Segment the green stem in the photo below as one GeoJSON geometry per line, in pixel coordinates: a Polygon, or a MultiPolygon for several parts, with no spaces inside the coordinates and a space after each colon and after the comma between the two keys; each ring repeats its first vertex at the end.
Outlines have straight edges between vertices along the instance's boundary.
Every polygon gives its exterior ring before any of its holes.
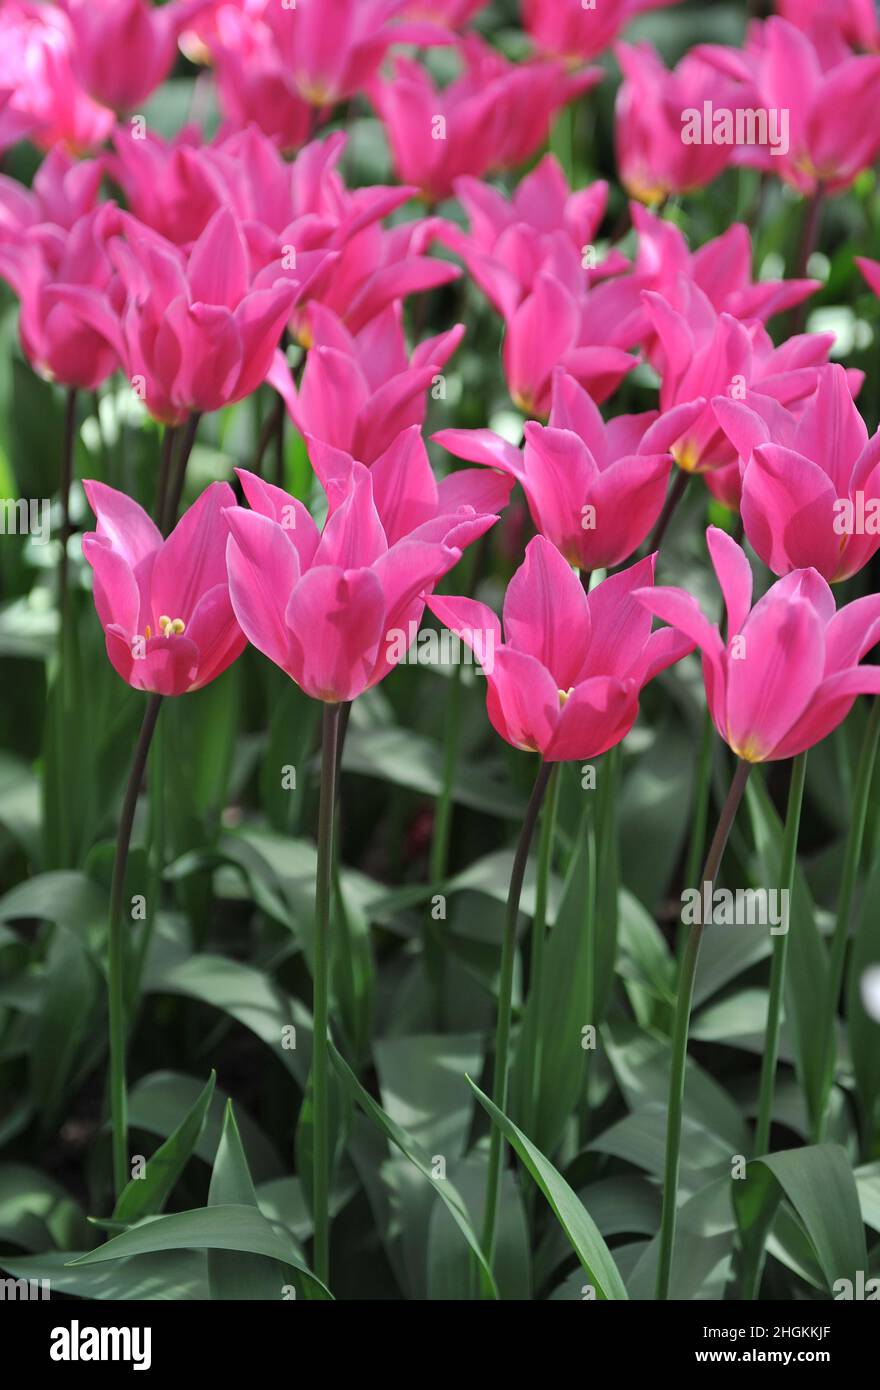
{"type": "MultiPolygon", "coordinates": [[[[668,1300],[672,1266],[676,1223],[682,1122],[689,1024],[703,925],[699,914],[690,930],[682,957],[673,1025],[662,1210],[657,1271],[656,1296],[658,1300],[668,1300]]],[[[710,896],[752,765],[738,760],[736,768],[703,871],[701,883],[708,886],[710,896]]]]}
{"type": "Polygon", "coordinates": [[[688,489],[692,474],[676,467],[676,475],[665,502],[662,511],[648,542],[647,554],[652,554],[659,550],[664,539],[669,525],[679,505],[688,489]]]}
{"type": "Polygon", "coordinates": [[[808,754],[804,752],[794,759],[792,765],[780,868],[780,888],[783,894],[784,930],[774,935],[767,1017],[759,1094],[759,1102],[754,1151],[758,1158],[768,1152],[779,1046],[790,918],[789,907],[794,889],[797,848],[808,754]]]}
{"type": "Polygon", "coordinates": [[[160,717],[157,721],[148,763],[148,788],[150,817],[149,826],[151,875],[146,918],[132,970],[129,995],[131,1008],[136,1006],[143,974],[160,909],[165,865],[165,796],[166,774],[166,739],[164,729],[164,720],[160,717]]]}
{"type": "Polygon", "coordinates": [[[822,1143],[827,1126],[829,1106],[836,1067],[836,1020],[851,924],[854,894],[863,845],[868,803],[880,737],[880,697],[876,697],[873,702],[860,754],[853,798],[852,814],[846,844],[838,909],[831,946],[825,1014],[822,1024],[824,1041],[825,1073],[819,1097],[815,1125],[814,1142],[822,1143]]]}
{"type": "MultiPolygon", "coordinates": [[[[443,884],[447,877],[454,797],[454,784],[457,765],[463,689],[463,664],[460,660],[454,666],[450,680],[450,690],[445,712],[442,780],[441,789],[436,805],[429,861],[429,880],[434,889],[443,884]]],[[[427,917],[424,938],[425,966],[438,1027],[442,1028],[444,1007],[443,992],[444,961],[442,947],[431,919],[427,917]]]]}
{"type": "Polygon", "coordinates": [[[542,1059],[541,1021],[547,912],[560,781],[558,765],[554,764],[548,785],[548,797],[542,814],[538,853],[535,910],[533,920],[530,959],[530,1002],[534,1001],[530,1010],[530,1025],[528,1035],[523,1035],[522,1042],[526,1057],[531,1059],[531,1075],[527,1106],[527,1133],[534,1133],[541,1079],[542,1059]]]}
{"type": "MultiPolygon", "coordinates": [[[[499,1109],[506,1110],[509,1066],[508,1060],[512,1015],[512,992],[516,945],[516,933],[522,887],[531,844],[540,809],[554,765],[542,762],[539,769],[524,818],[513,862],[506,909],[500,971],[492,1100],[499,1109]]],[[[502,1135],[496,1125],[491,1132],[482,1244],[485,1259],[491,1269],[493,1263],[500,1191],[502,1148],[502,1135]]]]}
{"type": "Polygon", "coordinates": [[[186,472],[201,417],[200,413],[193,413],[187,421],[181,441],[176,464],[170,469],[165,508],[160,528],[165,536],[173,529],[176,523],[184,488],[186,472]]]}
{"type": "Polygon", "coordinates": [[[108,939],[108,999],[110,1078],[110,1092],[114,1185],[117,1200],[129,1179],[127,1140],[127,1102],[125,1072],[125,940],[123,932],[123,903],[126,871],[135,811],[151,742],[163,697],[153,692],[149,697],[136,747],[123,801],[118,830],[111,888],[108,939]]]}
{"type": "Polygon", "coordinates": [[[313,1147],[313,1211],[314,1233],[313,1269],[317,1278],[327,1285],[329,1276],[329,1146],[328,1065],[329,969],[329,942],[331,907],[335,810],[339,732],[341,705],[324,704],[323,719],[315,910],[312,1086],[314,1130],[313,1147]]]}
{"type": "Polygon", "coordinates": [[[175,447],[178,432],[176,426],[166,425],[162,437],[161,455],[155,506],[155,517],[160,528],[164,526],[168,504],[168,494],[170,478],[172,472],[175,447]]]}

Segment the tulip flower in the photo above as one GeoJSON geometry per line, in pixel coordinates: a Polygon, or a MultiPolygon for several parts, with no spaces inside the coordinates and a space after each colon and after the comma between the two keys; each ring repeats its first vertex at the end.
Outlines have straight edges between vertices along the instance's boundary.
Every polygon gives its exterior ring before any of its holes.
{"type": "Polygon", "coordinates": [[[27,189],[15,179],[0,174],[0,241],[15,240],[28,228],[48,223],[69,232],[77,221],[95,208],[104,171],[103,160],[75,160],[59,146],[49,151],[36,171],[31,189],[27,189]]]}
{"type": "Polygon", "coordinates": [[[507,320],[503,349],[503,364],[510,394],[517,407],[526,415],[545,418],[551,407],[553,372],[560,365],[600,403],[613,393],[638,360],[623,347],[631,340],[633,294],[624,277],[605,282],[587,295],[581,285],[577,293],[549,272],[540,271],[532,291],[507,320]]]}
{"type": "MultiPolygon", "coordinates": [[[[721,393],[740,400],[753,390],[788,405],[810,395],[817,385],[817,369],[824,364],[834,340],[834,334],[800,334],[775,347],[762,325],[755,321],[745,325],[727,313],[717,313],[704,293],[693,282],[680,278],[674,297],[681,308],[674,308],[664,297],[648,291],[643,295],[649,319],[658,339],[662,376],[660,403],[662,412],[699,397],[709,401],[721,393]]],[[[714,472],[736,462],[736,450],[720,427],[713,405],[709,403],[672,448],[673,457],[685,472],[714,472]]]]}
{"type": "Polygon", "coordinates": [[[225,510],[236,503],[228,483],[212,483],[182,517],[166,541],[143,508],[122,493],[98,481],[83,483],[88,501],[98,520],[97,530],[83,536],[83,553],[94,573],[94,602],[104,632],[108,657],[117,673],[133,688],[172,697],[200,689],[221,674],[241,654],[246,642],[232,610],[227,579],[225,510]]]}
{"type": "Polygon", "coordinates": [[[411,60],[397,58],[391,80],[377,80],[370,84],[370,96],[384,122],[398,178],[419,188],[430,204],[451,195],[456,179],[467,174],[478,178],[490,171],[512,168],[524,162],[545,139],[553,113],[601,79],[599,68],[571,74],[559,63],[528,62],[514,66],[471,33],[459,42],[463,73],[441,92],[421,65],[411,60]]]}
{"type": "Polygon", "coordinates": [[[777,0],[776,12],[788,22],[807,33],[822,57],[823,66],[828,68],[850,55],[852,50],[880,52],[880,25],[874,0],[777,0]]]}
{"type": "Polygon", "coordinates": [[[741,84],[740,104],[784,113],[789,132],[784,149],[758,144],[740,147],[738,160],[779,176],[803,194],[814,195],[820,187],[827,192],[838,192],[848,187],[859,173],[873,163],[880,148],[880,132],[873,118],[880,96],[880,56],[846,56],[826,69],[809,35],[777,15],[762,24],[752,24],[744,51],[712,45],[702,46],[695,52],[725,77],[741,84]]]}
{"type": "MultiPolygon", "coordinates": [[[[751,236],[746,225],[736,223],[720,236],[706,242],[692,254],[681,231],[671,222],[657,217],[642,205],[635,203],[631,205],[632,220],[639,237],[639,250],[632,277],[641,289],[658,293],[675,308],[684,308],[679,292],[682,284],[689,281],[696,285],[718,313],[728,313],[745,324],[757,319],[761,323],[801,303],[821,286],[819,281],[806,279],[752,281],[753,252],[751,236]]],[[[642,305],[644,324],[638,339],[649,361],[661,371],[662,358],[657,340],[642,305]]]]}
{"type": "Polygon", "coordinates": [[[555,274],[566,283],[589,285],[628,268],[630,263],[619,252],[611,252],[599,265],[589,256],[607,207],[608,184],[602,180],[573,193],[555,156],[547,155],[518,185],[510,200],[489,184],[466,176],[455,181],[455,194],[470,218],[471,228],[468,234],[452,223],[439,223],[437,237],[463,257],[471,276],[498,312],[508,321],[531,290],[541,269],[555,274]]]}
{"type": "Polygon", "coordinates": [[[633,45],[617,44],[615,51],[624,79],[617,96],[615,138],[620,178],[631,197],[649,205],[661,205],[669,196],[688,193],[713,181],[730,163],[734,146],[712,142],[687,143],[683,138],[688,111],[702,111],[707,100],[732,110],[734,83],[720,84],[718,73],[709,63],[689,53],[671,73],[648,42],[633,45]]]}
{"type": "Polygon", "coordinates": [[[781,576],[797,569],[813,567],[829,582],[840,582],[858,572],[880,548],[880,433],[871,438],[853,400],[847,374],[839,364],[820,368],[816,390],[796,416],[771,399],[756,397],[758,409],[724,398],[714,403],[719,421],[726,429],[743,463],[741,512],[747,540],[772,571],[781,576]]]}
{"type": "Polygon", "coordinates": [[[135,110],[166,79],[176,59],[178,35],[196,12],[207,7],[211,0],[176,0],[155,6],[147,0],[58,0],[67,15],[73,34],[73,58],[75,71],[84,88],[100,103],[120,113],[135,110]]]}
{"type": "Polygon", "coordinates": [[[47,223],[0,239],[0,276],[10,284],[20,300],[19,333],[24,354],[39,374],[73,388],[94,390],[120,366],[119,349],[102,331],[85,320],[67,300],[82,296],[99,301],[110,318],[121,311],[125,293],[107,251],[107,238],[120,227],[119,213],[113,204],[104,204],[78,218],[69,230],[47,223]]]}
{"type": "Polygon", "coordinates": [[[332,704],[350,701],[382,680],[405,653],[399,638],[419,623],[424,607],[424,594],[459,560],[462,550],[498,520],[496,516],[461,502],[455,488],[432,490],[410,439],[405,439],[375,464],[376,480],[364,465],[329,451],[315,451],[328,484],[331,509],[322,535],[299,502],[245,470],[238,471],[251,511],[233,508],[226,513],[230,534],[228,557],[230,592],[237,617],[250,642],[284,670],[312,698],[332,704]],[[441,513],[444,499],[451,509],[441,513]]]}
{"type": "Polygon", "coordinates": [[[545,762],[589,759],[601,754],[624,738],[637,717],[640,690],[655,676],[693,649],[693,639],[653,633],[633,596],[637,588],[653,580],[655,557],[651,556],[603,582],[587,596],[573,570],[551,543],[539,535],[529,542],[525,560],[508,585],[502,623],[486,605],[467,598],[436,596],[427,600],[432,612],[485,660],[488,717],[496,731],[513,747],[540,752],[545,762]]]}
{"type": "Polygon", "coordinates": [[[251,281],[245,239],[232,211],[221,207],[187,255],[131,218],[125,217],[126,239],[114,238],[109,246],[129,295],[121,320],[109,302],[92,292],[67,288],[64,300],[116,348],[126,372],[154,419],[177,426],[194,413],[213,411],[250,395],[266,378],[281,335],[299,291],[296,284],[271,267],[251,281]]]}
{"type": "Polygon", "coordinates": [[[284,399],[289,413],[300,432],[351,454],[364,464],[371,465],[406,427],[424,423],[427,391],[461,341],[464,331],[462,325],[420,344],[408,358],[399,305],[392,305],[354,336],[331,311],[316,303],[311,309],[312,341],[300,385],[297,389],[283,360],[277,359],[269,379],[284,399]]]}
{"type": "Polygon", "coordinates": [[[299,0],[294,8],[271,2],[240,9],[222,5],[201,35],[216,69],[221,103],[225,116],[240,129],[253,122],[285,151],[297,150],[310,136],[316,119],[326,117],[334,104],[352,97],[367,86],[390,46],[397,42],[432,43],[445,40],[446,35],[433,24],[396,22],[408,0],[299,0]]]}
{"type": "Polygon", "coordinates": [[[300,294],[291,324],[295,337],[309,339],[308,301],[318,300],[334,310],[355,333],[393,301],[446,284],[461,275],[457,267],[424,254],[436,234],[436,226],[424,219],[383,227],[380,221],[408,201],[415,189],[377,186],[348,191],[337,168],[347,140],[341,131],[305,146],[291,163],[285,160],[271,140],[252,127],[205,146],[190,128],[168,143],[151,134],[141,142],[122,129],[115,136],[117,155],[110,165],[136,218],[187,250],[221,206],[230,206],[238,216],[248,249],[250,271],[253,276],[277,262],[290,265],[300,281],[300,294]]]}
{"type": "Polygon", "coordinates": [[[588,572],[621,564],[643,543],[661,513],[672,463],[669,447],[701,412],[705,404],[698,401],[681,406],[662,416],[656,412],[618,417],[606,424],[591,397],[559,367],[553,377],[553,402],[548,427],[529,421],[525,427],[525,446],[522,452],[488,430],[445,430],[433,438],[456,456],[504,471],[522,484],[536,529],[560,551],[567,563],[588,572]]]}
{"type": "Polygon", "coordinates": [[[562,58],[571,63],[594,58],[606,50],[635,16],[645,11],[674,4],[678,0],[603,0],[588,6],[580,0],[523,0],[523,23],[537,49],[550,56],[562,58]]]}
{"type": "Polygon", "coordinates": [[[0,10],[0,151],[26,137],[46,149],[59,146],[76,153],[99,146],[113,129],[114,112],[92,100],[82,88],[73,68],[74,37],[67,17],[59,7],[22,0],[6,0],[0,10]]]}
{"type": "Polygon", "coordinates": [[[707,533],[710,556],[725,601],[727,617],[726,641],[687,592],[677,588],[646,588],[633,595],[649,611],[696,644],[701,650],[707,701],[716,730],[741,760],[752,763],[792,758],[821,741],[843,721],[859,694],[880,693],[880,667],[858,664],[880,639],[880,597],[859,599],[836,612],[833,595],[823,577],[813,568],[796,569],[779,579],[752,608],[752,574],[744,551],[723,531],[710,526],[707,533]]]}

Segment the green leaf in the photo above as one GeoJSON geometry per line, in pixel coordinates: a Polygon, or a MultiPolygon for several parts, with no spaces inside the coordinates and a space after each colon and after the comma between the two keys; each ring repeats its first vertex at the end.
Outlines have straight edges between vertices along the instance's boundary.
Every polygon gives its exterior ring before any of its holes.
{"type": "MultiPolygon", "coordinates": [[[[584,832],[573,856],[559,907],[545,947],[544,980],[539,1011],[537,999],[530,993],[523,1016],[520,1034],[521,1045],[533,1038],[541,1056],[541,1083],[535,1098],[536,1112],[531,1124],[537,1146],[548,1152],[554,1152],[572,1109],[583,1088],[590,1054],[582,1045],[582,1027],[594,1022],[589,1000],[593,998],[594,966],[590,950],[591,934],[587,929],[586,914],[595,910],[595,884],[591,881],[589,840],[584,832]]],[[[511,1109],[524,1123],[530,1114],[534,1056],[527,1045],[517,1047],[511,1081],[511,1109]]]]}
{"type": "MultiPolygon", "coordinates": [[[[828,967],[827,955],[816,924],[812,900],[802,871],[799,866],[796,872],[790,919],[785,1000],[785,1013],[795,1054],[798,1077],[805,1091],[811,1116],[815,1120],[825,1077],[824,1041],[822,1029],[816,1026],[816,1021],[824,1016],[828,967]]],[[[753,777],[746,788],[746,797],[753,823],[760,864],[759,881],[771,885],[779,882],[782,836],[782,823],[761,780],[753,777]]]]}
{"type": "Polygon", "coordinates": [[[469,1077],[468,1082],[481,1104],[515,1151],[549,1204],[601,1300],[624,1300],[628,1297],[624,1283],[613,1257],[594,1222],[568,1183],[544,1155],[480,1089],[469,1077]]]}
{"type": "Polygon", "coordinates": [[[143,1300],[170,1301],[204,1300],[208,1298],[204,1253],[200,1251],[171,1250],[163,1254],[156,1253],[103,1266],[77,1267],[76,1251],[51,1252],[35,1257],[21,1258],[0,1254],[0,1266],[12,1277],[37,1280],[48,1279],[53,1294],[64,1294],[79,1298],[113,1301],[143,1300]]]}
{"type": "Polygon", "coordinates": [[[864,1228],[856,1182],[845,1151],[839,1145],[823,1144],[770,1154],[748,1163],[746,1179],[732,1182],[733,1201],[744,1247],[750,1253],[766,1239],[780,1198],[787,1198],[798,1217],[809,1240],[830,1292],[836,1280],[846,1278],[855,1283],[858,1272],[867,1273],[868,1261],[864,1228]]]}
{"type": "MultiPolygon", "coordinates": [[[[283,1269],[276,1260],[267,1259],[260,1255],[211,1250],[207,1255],[208,1278],[211,1298],[215,1300],[276,1300],[281,1298],[286,1281],[283,1269]]],[[[227,1101],[223,1130],[212,1174],[208,1197],[208,1207],[230,1204],[258,1208],[257,1197],[235,1120],[232,1103],[227,1101]]]]}
{"type": "Polygon", "coordinates": [[[880,962],[880,856],[878,856],[867,881],[851,949],[847,993],[847,1021],[850,1052],[863,1121],[868,1136],[874,1133],[873,1122],[880,1094],[880,1025],[866,1013],[862,999],[861,983],[863,972],[880,962]]]}
{"type": "Polygon", "coordinates": [[[219,1204],[212,1206],[148,1218],[89,1253],[70,1261],[71,1266],[91,1265],[148,1253],[181,1249],[238,1251],[260,1255],[292,1267],[328,1298],[332,1295],[302,1262],[291,1239],[285,1231],[276,1231],[257,1208],[242,1204],[219,1204]]]}
{"type": "Polygon", "coordinates": [[[330,1043],[330,1057],[337,1074],[354,1101],[375,1124],[384,1132],[386,1136],[425,1177],[448,1209],[452,1217],[474,1254],[496,1297],[497,1289],[493,1276],[485,1259],[462,1197],[448,1179],[435,1180],[430,1158],[416,1141],[389,1117],[364,1089],[337,1050],[330,1043]]]}
{"type": "Polygon", "coordinates": [[[132,1178],[119,1197],[113,1213],[113,1220],[131,1225],[143,1217],[161,1212],[198,1141],[214,1091],[216,1074],[212,1071],[209,1079],[193,1107],[175,1130],[148,1161],[142,1178],[132,1178]]]}

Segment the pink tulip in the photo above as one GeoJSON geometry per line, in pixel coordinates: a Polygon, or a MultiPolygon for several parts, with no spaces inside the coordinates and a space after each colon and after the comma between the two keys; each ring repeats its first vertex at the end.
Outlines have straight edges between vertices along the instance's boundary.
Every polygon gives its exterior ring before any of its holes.
{"type": "Polygon", "coordinates": [[[820,185],[827,191],[837,192],[848,187],[856,176],[875,161],[880,145],[880,131],[873,117],[880,99],[880,56],[847,56],[825,69],[821,56],[807,34],[779,17],[751,25],[747,45],[743,52],[714,45],[701,46],[696,52],[725,76],[741,84],[740,102],[746,106],[784,113],[788,126],[786,149],[774,152],[769,145],[748,145],[738,150],[738,161],[778,175],[802,193],[812,195],[820,185]]]}
{"type": "MultiPolygon", "coordinates": [[[[752,391],[771,396],[784,405],[801,400],[816,390],[817,368],[823,364],[834,341],[834,334],[806,334],[793,337],[775,348],[761,323],[743,324],[726,312],[719,314],[694,282],[680,278],[674,297],[679,309],[657,294],[648,292],[644,297],[648,316],[658,340],[662,377],[660,403],[662,412],[699,397],[709,401],[720,394],[743,400],[752,391]]],[[[712,472],[735,462],[736,451],[721,428],[712,405],[708,405],[671,449],[676,462],[687,472],[712,472]]]]}
{"type": "Polygon", "coordinates": [[[384,123],[399,180],[419,188],[428,202],[435,203],[451,195],[456,179],[467,174],[478,178],[490,171],[514,168],[530,157],[545,139],[553,113],[601,79],[599,68],[571,74],[560,63],[530,62],[513,65],[472,33],[458,43],[464,72],[442,91],[437,89],[425,69],[413,60],[397,58],[391,81],[375,80],[370,87],[371,97],[384,123]]]}
{"type": "Polygon", "coordinates": [[[310,697],[329,703],[350,701],[382,680],[402,658],[424,611],[424,595],[461,557],[461,550],[498,519],[463,503],[455,490],[432,489],[411,435],[374,464],[375,472],[324,448],[319,461],[328,478],[329,516],[321,535],[304,506],[282,490],[241,469],[239,475],[252,511],[231,507],[225,514],[230,530],[227,553],[230,592],[235,613],[250,642],[291,677],[310,697]],[[453,508],[443,516],[441,505],[453,508]]]}
{"type": "Polygon", "coordinates": [[[607,49],[631,20],[641,12],[677,3],[677,0],[599,0],[588,6],[580,0],[523,0],[523,23],[537,48],[549,55],[572,61],[592,59],[607,49]]]}
{"type": "Polygon", "coordinates": [[[553,371],[560,365],[586,389],[599,404],[615,391],[626,374],[637,365],[637,359],[624,349],[632,341],[634,293],[626,277],[608,280],[587,293],[583,284],[564,283],[548,271],[542,270],[536,277],[534,287],[507,321],[503,350],[503,364],[511,398],[525,415],[545,418],[551,406],[553,371]]]}
{"type": "Polygon", "coordinates": [[[332,311],[316,303],[311,310],[313,337],[299,389],[295,386],[284,361],[277,358],[270,380],[285,400],[290,416],[300,432],[346,452],[367,465],[372,464],[406,427],[423,424],[426,411],[425,395],[460,342],[464,332],[462,325],[420,344],[408,358],[399,304],[391,305],[356,334],[351,334],[332,311]]]}
{"type": "Polygon", "coordinates": [[[216,67],[222,109],[227,118],[241,129],[252,122],[287,151],[298,149],[309,137],[317,119],[326,118],[334,104],[350,98],[366,87],[390,46],[397,42],[434,43],[446,37],[435,25],[396,22],[408,0],[299,0],[295,7],[285,7],[273,0],[244,6],[220,5],[208,24],[197,29],[216,67]]]}
{"type": "Polygon", "coordinates": [[[661,205],[669,196],[688,193],[711,182],[729,165],[734,147],[716,143],[686,143],[683,138],[688,110],[702,111],[705,100],[732,110],[735,83],[720,83],[717,71],[700,58],[689,53],[671,73],[648,42],[633,45],[617,44],[615,51],[625,78],[617,95],[615,137],[619,175],[630,196],[649,205],[661,205]]]}
{"type": "Polygon", "coordinates": [[[348,190],[337,167],[346,143],[342,132],[306,145],[292,162],[285,161],[272,141],[252,127],[205,146],[189,128],[168,144],[152,134],[143,142],[121,129],[116,136],[117,158],[110,164],[135,216],[180,246],[189,248],[221,205],[231,206],[239,217],[248,248],[252,275],[279,261],[294,263],[302,286],[291,327],[304,342],[310,337],[307,302],[317,300],[329,306],[355,333],[392,302],[448,283],[460,275],[457,267],[424,254],[436,234],[435,225],[424,219],[383,227],[380,221],[408,201],[414,189],[379,186],[348,190]]]}
{"type": "Polygon", "coordinates": [[[778,14],[790,23],[807,33],[822,56],[823,66],[830,67],[850,54],[848,50],[880,51],[880,25],[874,0],[777,0],[776,9],[778,14]]]}
{"type": "Polygon", "coordinates": [[[508,743],[525,751],[537,751],[549,763],[597,757],[625,737],[637,717],[640,690],[655,676],[693,649],[693,642],[667,630],[652,634],[649,617],[632,596],[637,586],[653,581],[654,555],[605,580],[587,597],[576,575],[553,545],[539,535],[529,542],[524,562],[511,579],[504,601],[503,627],[490,608],[469,598],[436,596],[427,601],[431,611],[475,652],[487,679],[487,711],[493,727],[508,743]]]}
{"type": "Polygon", "coordinates": [[[75,153],[98,146],[106,139],[114,124],[113,112],[92,100],[83,90],[73,70],[73,35],[68,19],[60,8],[26,0],[5,0],[0,10],[0,151],[26,137],[44,148],[60,146],[75,153]]]}
{"type": "Polygon", "coordinates": [[[481,180],[465,177],[455,181],[455,194],[471,220],[468,234],[452,223],[440,223],[438,237],[463,257],[473,279],[503,318],[509,319],[533,288],[538,275],[543,269],[575,287],[588,286],[630,267],[625,257],[613,251],[595,266],[591,255],[607,205],[608,184],[602,180],[581,191],[571,192],[562,169],[553,155],[547,155],[520,181],[511,199],[481,180]]]}
{"type": "Polygon", "coordinates": [[[226,531],[222,515],[236,500],[228,483],[212,483],[185,513],[166,541],[144,510],[124,494],[100,482],[84,482],[87,498],[98,520],[97,531],[83,536],[83,552],[93,571],[95,606],[105,634],[107,654],[115,670],[132,688],[173,696],[196,690],[218,677],[241,653],[246,643],[232,610],[226,571],[226,531]]]}
{"type": "Polygon", "coordinates": [[[853,401],[847,374],[839,364],[819,369],[817,390],[795,415],[770,398],[755,397],[754,407],[722,398],[714,403],[717,416],[737,450],[743,464],[741,513],[747,538],[763,561],[778,575],[811,566],[830,582],[839,582],[852,576],[867,563],[880,546],[880,433],[869,440],[865,424],[853,401]]]}
{"type": "Polygon", "coordinates": [[[157,7],[146,0],[59,0],[59,5],[67,14],[74,37],[74,68],[83,86],[96,100],[118,112],[128,112],[141,105],[168,76],[176,57],[178,36],[193,15],[208,4],[211,0],[175,0],[157,7]]]}
{"type": "Polygon", "coordinates": [[[59,146],[49,151],[36,172],[31,189],[27,189],[15,179],[0,174],[0,241],[15,240],[28,229],[44,224],[50,224],[69,232],[77,221],[95,208],[104,171],[102,160],[75,160],[59,146]]]}
{"type": "Polygon", "coordinates": [[[126,238],[115,238],[109,246],[129,296],[121,318],[110,303],[95,292],[66,289],[64,299],[92,327],[102,332],[118,352],[130,381],[155,419],[167,424],[180,424],[193,412],[209,412],[243,399],[265,381],[283,330],[298,294],[298,286],[273,267],[251,280],[245,239],[233,213],[224,207],[215,214],[188,256],[129,217],[125,217],[126,238]]]}
{"type": "MultiPolygon", "coordinates": [[[[672,307],[683,307],[677,293],[683,281],[692,281],[719,313],[724,312],[745,323],[755,320],[762,322],[797,305],[820,287],[819,281],[805,279],[752,281],[753,252],[750,232],[744,224],[734,224],[724,234],[705,243],[692,254],[682,233],[672,222],[656,217],[645,207],[635,203],[630,206],[633,224],[639,236],[639,251],[632,278],[643,289],[659,293],[672,307]]],[[[649,360],[660,370],[659,345],[642,307],[644,326],[639,339],[649,360]]]]}
{"type": "Polygon", "coordinates": [[[752,574],[745,553],[725,532],[711,526],[706,532],[711,558],[727,607],[727,642],[687,591],[675,588],[640,589],[634,596],[649,611],[696,644],[701,650],[707,701],[716,729],[737,756],[751,763],[789,759],[820,742],[843,721],[859,694],[880,693],[880,667],[858,664],[880,638],[880,599],[876,595],[854,601],[837,612],[828,583],[813,569],[798,569],[778,580],[752,608],[752,574]]]}
{"type": "Polygon", "coordinates": [[[121,365],[118,349],[101,330],[85,320],[69,302],[83,296],[101,303],[109,317],[119,316],[124,300],[124,290],[107,251],[108,237],[120,228],[120,215],[114,204],[103,204],[77,219],[69,230],[50,223],[0,235],[0,276],[10,284],[20,300],[19,331],[23,352],[38,374],[69,387],[94,390],[121,365]]]}
{"type": "Polygon", "coordinates": [[[699,401],[675,409],[665,416],[654,413],[618,417],[606,424],[588,394],[560,368],[554,373],[552,409],[548,428],[531,421],[526,426],[523,453],[488,430],[445,430],[433,437],[455,456],[500,469],[522,484],[536,529],[558,549],[568,563],[585,571],[616,566],[630,557],[646,538],[662,511],[672,459],[668,448],[704,407],[699,401]]]}

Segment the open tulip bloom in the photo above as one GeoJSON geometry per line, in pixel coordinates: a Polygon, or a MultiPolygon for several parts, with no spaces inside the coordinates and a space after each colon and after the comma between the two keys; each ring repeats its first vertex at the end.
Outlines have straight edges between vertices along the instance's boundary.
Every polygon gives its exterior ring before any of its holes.
{"type": "Polygon", "coordinates": [[[837,611],[830,587],[815,569],[796,569],[775,583],[752,608],[752,573],[744,551],[724,532],[711,526],[707,533],[710,555],[728,612],[726,642],[689,593],[673,587],[644,589],[634,595],[647,609],[697,645],[702,654],[707,703],[717,731],[741,760],[752,763],[791,758],[824,739],[843,721],[858,695],[880,693],[880,667],[859,664],[880,639],[880,596],[859,599],[837,611]]]}
{"type": "Polygon", "coordinates": [[[439,432],[434,438],[455,456],[503,470],[522,485],[535,526],[561,553],[570,564],[586,572],[620,565],[639,548],[660,516],[672,463],[670,447],[701,413],[705,403],[699,400],[676,407],[663,416],[656,412],[618,417],[606,425],[592,399],[561,367],[554,374],[552,408],[547,428],[531,421],[525,425],[525,445],[522,452],[489,430],[439,432]]]}
{"type": "Polygon", "coordinates": [[[792,570],[813,567],[829,582],[841,582],[862,570],[880,546],[880,433],[869,439],[867,428],[853,400],[846,372],[837,364],[819,369],[817,389],[795,416],[773,399],[754,394],[751,405],[721,397],[713,403],[716,415],[739,454],[742,465],[741,513],[747,539],[761,558],[776,575],[785,575],[792,570]]]}

